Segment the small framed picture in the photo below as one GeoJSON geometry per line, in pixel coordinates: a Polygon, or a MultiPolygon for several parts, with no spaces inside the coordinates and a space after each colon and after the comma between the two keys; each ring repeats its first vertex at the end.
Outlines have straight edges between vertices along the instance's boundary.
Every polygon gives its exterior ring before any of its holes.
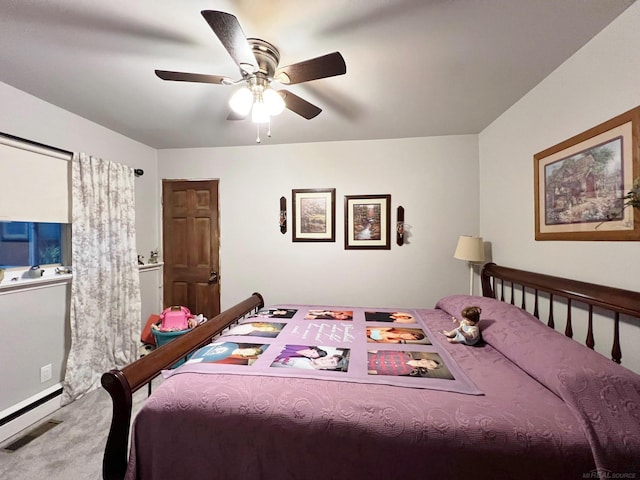
{"type": "Polygon", "coordinates": [[[390,249],[390,207],[391,197],[388,193],[381,195],[361,195],[345,196],[344,208],[345,212],[345,249],[390,249]]]}
{"type": "Polygon", "coordinates": [[[292,207],[293,221],[292,242],[335,242],[335,188],[330,189],[292,189],[292,207]]]}

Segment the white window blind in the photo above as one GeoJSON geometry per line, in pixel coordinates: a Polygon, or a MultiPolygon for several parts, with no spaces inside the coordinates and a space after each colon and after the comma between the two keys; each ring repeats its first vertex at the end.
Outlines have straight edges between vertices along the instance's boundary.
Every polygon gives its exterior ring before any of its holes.
{"type": "Polygon", "coordinates": [[[52,149],[0,135],[0,221],[71,223],[71,155],[52,149]]]}

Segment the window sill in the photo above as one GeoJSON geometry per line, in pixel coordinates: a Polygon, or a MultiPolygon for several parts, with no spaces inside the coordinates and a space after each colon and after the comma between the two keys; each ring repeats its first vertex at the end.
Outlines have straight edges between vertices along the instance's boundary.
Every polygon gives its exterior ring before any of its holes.
{"type": "MultiPolygon", "coordinates": [[[[24,278],[24,270],[17,270],[13,271],[9,270],[5,271],[4,279],[0,284],[0,295],[10,293],[48,287],[67,283],[71,283],[73,277],[73,273],[65,274],[61,274],[55,273],[55,267],[44,267],[45,272],[43,276],[38,278],[24,278]]],[[[137,266],[140,272],[147,271],[158,270],[163,266],[163,261],[155,264],[146,264],[137,266]]]]}
{"type": "Polygon", "coordinates": [[[18,291],[23,291],[48,287],[67,283],[71,283],[73,275],[71,274],[56,274],[49,276],[44,276],[40,278],[32,279],[21,279],[14,281],[9,280],[5,277],[4,281],[0,283],[0,295],[8,293],[12,293],[18,291]]]}
{"type": "Polygon", "coordinates": [[[139,271],[143,271],[159,269],[163,264],[163,262],[160,262],[156,263],[151,263],[140,265],[138,265],[138,267],[139,271]]]}

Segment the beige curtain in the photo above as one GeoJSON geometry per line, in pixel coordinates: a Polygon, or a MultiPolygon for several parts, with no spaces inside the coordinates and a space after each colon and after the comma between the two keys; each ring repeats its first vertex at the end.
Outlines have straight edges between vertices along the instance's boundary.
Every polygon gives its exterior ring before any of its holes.
{"type": "Polygon", "coordinates": [[[141,304],[135,238],[135,214],[134,173],[132,168],[81,153],[73,155],[72,164],[72,262],[73,274],[70,315],[71,333],[71,346],[66,368],[62,403],[67,404],[89,391],[100,386],[101,374],[113,368],[120,368],[135,360],[140,332],[141,304]]]}

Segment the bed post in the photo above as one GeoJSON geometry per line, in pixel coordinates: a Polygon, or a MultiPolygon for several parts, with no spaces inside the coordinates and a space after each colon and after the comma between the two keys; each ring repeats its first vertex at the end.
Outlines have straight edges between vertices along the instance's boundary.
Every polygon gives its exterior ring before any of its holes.
{"type": "Polygon", "coordinates": [[[491,262],[484,265],[481,270],[481,279],[482,293],[484,297],[496,298],[493,288],[491,280],[491,276],[486,269],[491,266],[496,264],[491,262]]]}
{"type": "Polygon", "coordinates": [[[132,391],[126,378],[120,370],[112,370],[102,375],[101,380],[102,385],[108,392],[112,399],[113,407],[112,419],[104,454],[102,471],[104,480],[122,480],[126,473],[128,453],[129,428],[132,410],[132,391]]]}
{"type": "Polygon", "coordinates": [[[264,299],[260,293],[254,292],[250,297],[223,312],[187,333],[160,347],[120,370],[114,369],[102,375],[101,383],[111,396],[113,408],[111,424],[103,459],[103,480],[123,480],[128,464],[129,437],[133,403],[132,396],[135,391],[152,381],[163,370],[202,346],[208,343],[230,325],[250,312],[264,307],[264,299]]]}

